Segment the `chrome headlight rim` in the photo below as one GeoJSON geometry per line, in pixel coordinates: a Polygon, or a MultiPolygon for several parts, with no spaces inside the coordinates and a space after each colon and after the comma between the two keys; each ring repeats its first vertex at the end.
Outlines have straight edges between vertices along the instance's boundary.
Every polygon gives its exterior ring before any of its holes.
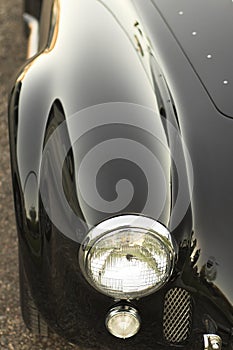
{"type": "Polygon", "coordinates": [[[82,273],[85,278],[92,287],[102,294],[111,297],[115,300],[128,300],[139,299],[148,295],[152,294],[162,288],[168,281],[171,278],[175,264],[176,252],[174,241],[168,229],[158,221],[149,217],[137,214],[122,214],[124,215],[115,216],[104,220],[92,228],[90,230],[80,247],[79,254],[79,262],[82,273]],[[115,232],[124,231],[128,230],[140,230],[140,233],[144,232],[151,235],[155,239],[164,244],[169,254],[169,269],[161,282],[150,288],[148,290],[131,292],[112,292],[103,288],[99,287],[90,275],[90,270],[88,265],[90,253],[92,249],[103,237],[115,232]]]}

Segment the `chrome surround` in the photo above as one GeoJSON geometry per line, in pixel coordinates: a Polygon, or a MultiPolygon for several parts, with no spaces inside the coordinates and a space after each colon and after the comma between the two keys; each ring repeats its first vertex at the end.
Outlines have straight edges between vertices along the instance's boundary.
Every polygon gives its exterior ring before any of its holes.
{"type": "Polygon", "coordinates": [[[138,312],[134,307],[127,305],[121,305],[113,308],[109,311],[106,317],[105,325],[109,333],[118,338],[124,339],[132,337],[137,334],[140,328],[141,324],[141,319],[138,312]],[[138,328],[134,331],[136,332],[132,334],[127,337],[119,337],[113,333],[111,331],[108,326],[109,321],[114,317],[119,314],[121,314],[122,313],[127,313],[134,317],[138,322],[138,328]]]}
{"type": "Polygon", "coordinates": [[[205,334],[204,337],[204,350],[221,350],[222,348],[222,341],[220,337],[218,335],[214,334],[205,334]]]}
{"type": "Polygon", "coordinates": [[[192,302],[190,293],[186,290],[180,287],[176,287],[168,290],[165,296],[164,302],[163,321],[163,331],[164,339],[169,343],[176,344],[185,342],[189,337],[191,333],[193,313],[192,306],[192,302]]]}
{"type": "Polygon", "coordinates": [[[171,235],[167,228],[157,221],[151,218],[135,214],[133,215],[127,215],[117,216],[106,220],[100,223],[91,229],[81,245],[79,252],[79,262],[82,273],[91,286],[103,294],[113,297],[114,299],[131,300],[137,298],[137,299],[148,295],[158,290],[168,281],[172,274],[176,255],[176,252],[171,235]],[[88,256],[90,251],[94,244],[104,236],[109,233],[118,230],[130,229],[128,228],[146,230],[157,239],[163,242],[164,245],[168,248],[170,255],[170,269],[164,279],[161,283],[147,290],[139,292],[132,292],[119,296],[120,293],[108,293],[97,285],[95,283],[90,276],[88,272],[88,256]]]}

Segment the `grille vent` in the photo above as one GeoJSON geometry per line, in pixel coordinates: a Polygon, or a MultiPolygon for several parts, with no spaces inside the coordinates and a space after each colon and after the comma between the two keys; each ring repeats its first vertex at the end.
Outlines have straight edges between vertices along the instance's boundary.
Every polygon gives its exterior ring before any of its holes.
{"type": "Polygon", "coordinates": [[[165,297],[164,307],[163,324],[163,334],[166,341],[170,343],[180,343],[185,342],[188,338],[190,334],[191,330],[192,318],[192,308],[191,297],[189,293],[185,290],[181,288],[173,288],[168,291],[165,297]]]}

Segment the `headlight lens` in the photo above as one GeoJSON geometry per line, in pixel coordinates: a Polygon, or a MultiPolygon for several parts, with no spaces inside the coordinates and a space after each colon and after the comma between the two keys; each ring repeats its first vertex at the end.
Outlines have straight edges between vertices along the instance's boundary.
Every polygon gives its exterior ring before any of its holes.
{"type": "Polygon", "coordinates": [[[152,219],[135,215],[125,215],[107,220],[92,229],[84,243],[83,250],[80,251],[80,261],[84,275],[91,284],[97,289],[103,293],[115,298],[124,299],[140,297],[151,293],[160,288],[168,279],[172,272],[174,261],[174,249],[169,231],[163,225],[152,219]]]}
{"type": "Polygon", "coordinates": [[[111,309],[107,316],[106,321],[106,327],[111,334],[118,338],[120,338],[124,339],[129,338],[137,334],[140,328],[140,318],[138,313],[137,310],[132,307],[128,306],[119,306],[112,309],[111,309]]]}

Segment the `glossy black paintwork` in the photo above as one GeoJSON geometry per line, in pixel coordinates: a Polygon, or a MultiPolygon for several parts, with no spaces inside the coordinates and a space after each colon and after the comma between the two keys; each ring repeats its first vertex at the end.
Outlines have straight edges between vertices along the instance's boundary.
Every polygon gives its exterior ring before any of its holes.
{"type": "Polygon", "coordinates": [[[218,110],[226,116],[232,117],[233,104],[232,99],[233,67],[232,68],[233,56],[232,45],[229,45],[232,35],[233,28],[232,15],[233,9],[232,2],[227,0],[220,2],[217,0],[206,0],[204,7],[201,0],[188,2],[184,0],[174,3],[173,1],[153,0],[152,1],[163,17],[174,36],[202,83],[207,92],[218,110]]]}
{"type": "MultiPolygon", "coordinates": [[[[223,268],[219,276],[230,275],[230,265],[232,240],[231,229],[231,213],[232,204],[231,189],[232,167],[230,162],[232,145],[232,121],[218,112],[205,90],[201,87],[199,78],[174,40],[173,34],[162,20],[152,3],[143,6],[137,1],[138,6],[153,40],[160,53],[160,63],[166,73],[167,81],[175,99],[181,127],[184,140],[188,147],[192,160],[195,182],[193,196],[193,203],[195,218],[194,228],[200,242],[200,247],[203,251],[203,257],[202,262],[210,256],[216,256],[217,260],[223,259],[223,263],[219,263],[223,268]],[[161,36],[154,35],[159,27],[161,36]],[[222,255],[219,247],[224,247],[222,255]]],[[[233,298],[232,287],[232,278],[225,278],[225,292],[232,303],[233,298]]],[[[221,281],[221,288],[223,288],[223,281],[221,281]]]]}
{"type": "MultiPolygon", "coordinates": [[[[166,290],[173,286],[180,286],[190,291],[194,308],[193,327],[189,343],[184,345],[185,349],[202,349],[202,334],[215,331],[219,333],[230,350],[230,333],[233,326],[232,303],[231,249],[232,245],[231,225],[232,199],[232,167],[230,163],[232,144],[232,121],[222,116],[216,109],[199,79],[174,37],[152,2],[137,0],[119,4],[114,1],[73,0],[67,1],[54,1],[54,11],[50,13],[52,2],[44,3],[40,48],[40,54],[28,61],[22,69],[12,90],[9,107],[9,120],[12,168],[17,224],[21,252],[35,301],[45,319],[52,328],[70,340],[89,348],[140,349],[170,349],[169,345],[164,344],[162,332],[163,302],[166,290]],[[93,289],[82,276],[78,263],[78,253],[81,241],[90,226],[109,216],[109,213],[99,212],[85,206],[78,191],[74,174],[86,153],[101,141],[120,137],[138,141],[155,150],[156,155],[165,170],[167,194],[163,212],[160,217],[153,216],[170,228],[179,251],[173,277],[165,288],[152,295],[133,302],[138,309],[142,319],[142,328],[138,335],[126,341],[119,340],[109,335],[104,326],[105,315],[115,303],[112,299],[102,295],[93,289]],[[148,132],[123,125],[110,125],[98,127],[84,134],[70,151],[63,165],[63,184],[65,196],[81,224],[73,235],[59,232],[46,213],[46,204],[41,199],[38,188],[41,181],[47,181],[47,192],[54,192],[58,199],[60,195],[56,185],[56,177],[59,165],[59,156],[51,168],[47,168],[48,180],[40,174],[42,153],[53,131],[67,118],[88,107],[109,102],[135,104],[158,110],[157,131],[173,153],[176,146],[181,168],[185,169],[183,149],[169,127],[170,122],[182,137],[190,153],[194,174],[194,187],[192,197],[192,209],[187,207],[182,220],[176,223],[178,210],[173,211],[179,191],[180,184],[176,166],[166,152],[162,150],[148,132]],[[213,280],[206,267],[210,257],[215,257],[217,274],[213,280]],[[213,324],[205,321],[206,314],[214,320],[213,324]],[[133,7],[133,2],[137,7],[137,13],[133,7]],[[195,236],[191,235],[194,228],[195,236]]],[[[121,212],[141,212],[143,197],[147,190],[142,173],[130,163],[119,160],[110,167],[103,168],[103,177],[111,179],[107,187],[103,186],[100,175],[97,179],[99,192],[110,201],[114,199],[114,185],[120,178],[134,175],[137,190],[133,202],[121,212]]],[[[184,198],[189,195],[187,182],[193,172],[188,166],[186,179],[182,183],[184,198]]],[[[65,203],[61,202],[58,210],[62,220],[72,224],[73,213],[62,218],[65,203]]],[[[71,143],[73,130],[65,128],[65,143],[71,143]]],[[[165,5],[169,8],[169,1],[164,1],[165,5]]],[[[154,216],[149,210],[146,215],[154,216]]]]}

